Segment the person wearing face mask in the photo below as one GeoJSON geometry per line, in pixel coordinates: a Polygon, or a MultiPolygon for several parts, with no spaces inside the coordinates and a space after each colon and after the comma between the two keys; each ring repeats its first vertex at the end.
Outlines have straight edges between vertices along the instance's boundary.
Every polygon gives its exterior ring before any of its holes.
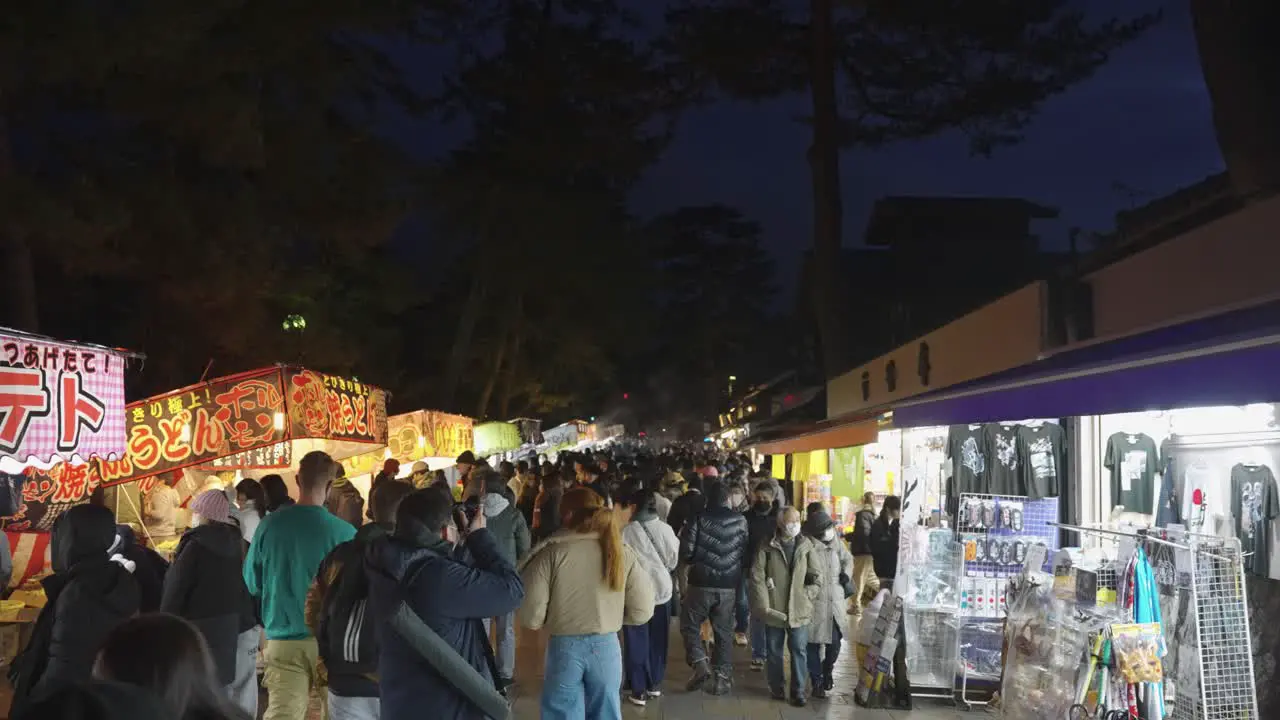
{"type": "Polygon", "coordinates": [[[803,527],[803,533],[815,541],[810,565],[817,577],[812,618],[808,627],[807,660],[813,698],[824,699],[833,688],[833,670],[839,655],[841,641],[847,630],[847,614],[844,607],[846,597],[852,594],[851,574],[853,570],[853,557],[836,534],[834,522],[823,507],[809,512],[803,527]]]}
{"type": "MultiPolygon", "coordinates": [[[[528,555],[531,545],[531,534],[522,512],[502,494],[509,491],[508,481],[497,472],[487,468],[478,470],[477,482],[483,483],[486,493],[483,498],[481,509],[486,518],[487,527],[504,559],[513,566],[517,566],[528,555]]],[[[499,674],[499,689],[505,692],[513,683],[516,649],[515,620],[514,611],[496,618],[496,663],[499,674]]]]}
{"type": "MultiPolygon", "coordinates": [[[[749,596],[750,576],[751,566],[760,550],[774,537],[778,527],[778,517],[780,510],[774,501],[774,486],[767,482],[758,482],[752,490],[752,504],[745,514],[748,525],[748,552],[744,559],[744,591],[749,596]]],[[[752,670],[759,671],[764,669],[767,657],[764,616],[752,609],[749,614],[749,626],[752,670]]],[[[743,600],[750,607],[749,597],[743,600]]]]}
{"type": "Polygon", "coordinates": [[[806,704],[804,679],[807,674],[808,627],[813,615],[819,573],[814,566],[818,561],[813,540],[801,534],[800,514],[797,510],[789,507],[779,513],[776,534],[757,553],[751,572],[751,608],[765,619],[767,648],[767,677],[773,699],[785,700],[783,659],[785,651],[789,651],[791,658],[791,705],[803,708],[806,704]]]}
{"type": "Polygon", "coordinates": [[[875,572],[879,579],[882,588],[892,588],[893,581],[896,576],[900,532],[901,498],[897,496],[887,496],[884,502],[880,515],[872,525],[870,543],[875,572]]]}

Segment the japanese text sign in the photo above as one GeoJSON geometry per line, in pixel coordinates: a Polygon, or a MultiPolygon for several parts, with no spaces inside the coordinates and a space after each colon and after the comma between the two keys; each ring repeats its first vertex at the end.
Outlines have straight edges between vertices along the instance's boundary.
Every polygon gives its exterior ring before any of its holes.
{"type": "Polygon", "coordinates": [[[11,457],[24,464],[33,459],[46,463],[56,458],[122,457],[125,449],[124,390],[125,361],[119,354],[103,348],[75,345],[0,333],[0,457],[11,457]]]}
{"type": "Polygon", "coordinates": [[[292,439],[316,438],[385,444],[387,439],[386,395],[384,390],[357,381],[302,369],[288,369],[285,374],[285,385],[292,439]]]}

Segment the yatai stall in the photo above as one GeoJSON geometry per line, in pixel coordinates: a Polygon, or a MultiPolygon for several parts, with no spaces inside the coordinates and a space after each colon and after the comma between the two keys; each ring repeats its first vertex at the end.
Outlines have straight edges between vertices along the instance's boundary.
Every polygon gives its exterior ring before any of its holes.
{"type": "MultiPolygon", "coordinates": [[[[473,420],[469,417],[430,410],[420,410],[389,417],[387,441],[385,450],[368,452],[342,460],[348,477],[367,502],[372,480],[383,468],[388,460],[393,460],[398,464],[397,477],[410,478],[416,465],[422,462],[430,473],[442,469],[451,475],[456,458],[465,451],[473,449],[473,420]]],[[[430,482],[429,474],[427,478],[414,478],[416,484],[423,486],[430,482]]]]}
{"type": "MultiPolygon", "coordinates": [[[[293,495],[297,462],[309,452],[320,449],[339,461],[387,445],[386,391],[356,380],[289,366],[275,366],[203,382],[130,404],[125,411],[129,450],[122,460],[99,463],[100,482],[107,490],[107,504],[116,511],[119,521],[133,525],[140,536],[151,536],[142,513],[143,497],[162,482],[175,487],[184,506],[191,496],[210,487],[224,488],[245,477],[259,478],[270,473],[282,476],[293,495]]],[[[186,517],[179,517],[178,526],[186,526],[186,517]]]]}

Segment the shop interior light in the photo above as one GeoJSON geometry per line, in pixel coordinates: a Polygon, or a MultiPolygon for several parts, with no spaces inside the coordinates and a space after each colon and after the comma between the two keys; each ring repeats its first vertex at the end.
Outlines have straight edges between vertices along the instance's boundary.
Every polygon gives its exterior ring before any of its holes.
{"type": "Polygon", "coordinates": [[[189,423],[184,423],[181,428],[179,440],[184,443],[189,443],[192,435],[191,426],[189,423]]]}
{"type": "Polygon", "coordinates": [[[418,436],[417,445],[421,449],[426,447],[426,440],[425,436],[418,436]]]}
{"type": "Polygon", "coordinates": [[[283,412],[278,411],[273,414],[273,429],[276,431],[283,431],[285,427],[285,416],[283,412]]]}

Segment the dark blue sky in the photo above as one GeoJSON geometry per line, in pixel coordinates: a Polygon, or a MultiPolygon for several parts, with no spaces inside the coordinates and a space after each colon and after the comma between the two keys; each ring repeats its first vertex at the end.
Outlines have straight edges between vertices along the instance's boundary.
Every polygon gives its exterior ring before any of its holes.
{"type": "MultiPolygon", "coordinates": [[[[956,132],[923,142],[903,143],[879,149],[846,151],[841,158],[847,246],[860,243],[872,202],[886,195],[1018,196],[1061,209],[1061,219],[1036,225],[1046,247],[1065,249],[1069,227],[1105,232],[1112,228],[1115,211],[1152,200],[1223,169],[1212,131],[1210,105],[1201,75],[1187,0],[1077,0],[1100,18],[1118,7],[1134,14],[1163,7],[1163,21],[1134,43],[1120,50],[1096,76],[1048,102],[1020,145],[1000,150],[991,160],[970,156],[965,139],[956,132]]],[[[673,144],[646,177],[632,199],[633,209],[642,217],[688,205],[718,202],[735,206],[763,225],[768,249],[777,261],[782,303],[788,303],[802,253],[811,243],[810,181],[805,160],[808,130],[793,119],[807,112],[807,97],[798,96],[759,104],[724,102],[692,112],[683,119],[673,144]]],[[[438,157],[462,139],[464,131],[403,116],[387,117],[386,130],[422,159],[438,157]]],[[[401,62],[424,70],[416,78],[424,92],[438,90],[446,57],[431,48],[402,48],[401,62]]],[[[647,19],[657,22],[664,2],[640,0],[647,19]]]]}
{"type": "MultiPolygon", "coordinates": [[[[1132,0],[1122,3],[1095,2],[1089,4],[1132,12],[1164,7],[1164,20],[1141,39],[1121,50],[1097,75],[1047,103],[1021,145],[999,151],[991,160],[970,156],[964,138],[957,134],[879,149],[845,151],[842,161],[846,245],[860,244],[871,204],[879,197],[896,194],[1019,196],[1061,209],[1061,219],[1035,226],[1047,247],[1065,247],[1067,229],[1072,226],[1099,231],[1112,229],[1114,212],[1161,196],[1221,170],[1223,166],[1212,132],[1209,102],[1200,71],[1186,0],[1132,0]]],[[[639,213],[650,214],[688,204],[722,202],[736,206],[763,224],[769,249],[779,262],[780,285],[792,287],[801,254],[811,241],[810,183],[805,159],[808,130],[791,119],[807,110],[804,97],[762,104],[726,103],[690,114],[671,148],[646,179],[632,202],[639,213]]]]}

